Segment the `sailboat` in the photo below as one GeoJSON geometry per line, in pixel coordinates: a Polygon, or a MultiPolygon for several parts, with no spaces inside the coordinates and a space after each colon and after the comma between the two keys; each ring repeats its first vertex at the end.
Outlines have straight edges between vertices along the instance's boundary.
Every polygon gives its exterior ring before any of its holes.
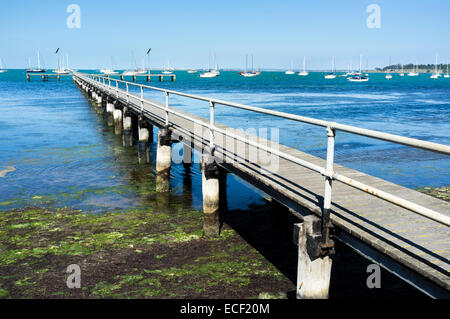
{"type": "Polygon", "coordinates": [[[414,66],[413,70],[406,75],[410,76],[417,76],[419,75],[417,71],[417,61],[416,64],[414,66]]]}
{"type": "Polygon", "coordinates": [[[29,68],[25,71],[28,73],[43,73],[47,70],[41,68],[40,63],[40,55],[39,51],[37,51],[38,65],[38,67],[36,68],[32,68],[31,65],[30,58],[29,61],[29,68]]]}
{"type": "Polygon", "coordinates": [[[217,62],[216,55],[214,52],[214,69],[210,71],[213,73],[217,75],[220,75],[220,73],[217,62]]]}
{"type": "MultiPolygon", "coordinates": [[[[60,60],[58,55],[58,69],[52,71],[55,73],[60,74],[69,74],[68,65],[66,68],[64,60],[64,56],[62,56],[62,64],[60,64],[60,60]]],[[[68,55],[66,55],[67,61],[68,64],[68,55]]]]}
{"type": "Polygon", "coordinates": [[[432,79],[436,79],[441,76],[439,72],[438,73],[437,64],[437,60],[438,58],[436,53],[435,60],[435,72],[429,77],[432,79]]]}
{"type": "Polygon", "coordinates": [[[246,66],[245,71],[241,72],[239,72],[240,75],[246,77],[254,77],[259,75],[261,73],[258,71],[253,69],[253,54],[252,57],[252,70],[254,71],[249,72],[247,71],[248,61],[248,55],[246,55],[246,66]]]}
{"type": "Polygon", "coordinates": [[[296,73],[293,71],[293,62],[291,59],[291,66],[289,70],[285,71],[286,76],[287,75],[292,75],[296,73]]]}
{"type": "Polygon", "coordinates": [[[306,69],[306,56],[304,56],[303,63],[303,71],[302,71],[297,74],[300,76],[308,76],[309,74],[308,70],[307,72],[306,69]]]}
{"type": "Polygon", "coordinates": [[[172,74],[172,72],[170,68],[170,61],[168,61],[167,67],[167,69],[165,65],[164,68],[162,72],[162,74],[172,74]]]}
{"type": "Polygon", "coordinates": [[[327,73],[324,78],[327,79],[334,79],[336,78],[336,74],[334,73],[335,71],[335,59],[333,55],[332,60],[332,68],[331,72],[327,73]]]}
{"type": "Polygon", "coordinates": [[[360,55],[360,69],[359,73],[356,74],[351,77],[350,77],[347,79],[351,82],[365,82],[369,81],[369,77],[367,76],[363,76],[362,73],[362,55],[360,55]]]}
{"type": "Polygon", "coordinates": [[[447,64],[447,71],[445,75],[444,74],[444,78],[450,78],[449,69],[449,64],[447,64]]]}
{"type": "Polygon", "coordinates": [[[398,75],[403,77],[405,75],[404,72],[404,67],[403,62],[402,60],[401,67],[401,73],[398,75]]]}
{"type": "Polygon", "coordinates": [[[355,75],[351,72],[351,64],[349,64],[347,73],[341,75],[342,77],[346,77],[351,75],[355,75]]]}
{"type": "Polygon", "coordinates": [[[111,56],[111,68],[107,69],[101,69],[100,72],[106,75],[114,75],[118,74],[118,72],[114,70],[113,56],[112,58],[111,56]]]}
{"type": "Polygon", "coordinates": [[[389,57],[389,70],[385,77],[387,79],[392,79],[392,74],[390,73],[391,71],[390,66],[391,68],[391,57],[389,57]]]}
{"type": "Polygon", "coordinates": [[[213,78],[218,76],[219,74],[220,76],[220,72],[217,71],[219,70],[212,70],[211,67],[211,51],[209,54],[208,66],[208,70],[198,75],[202,78],[213,78]]]}
{"type": "Polygon", "coordinates": [[[4,69],[3,62],[1,58],[0,59],[0,73],[4,73],[8,71],[7,69],[4,69]]]}

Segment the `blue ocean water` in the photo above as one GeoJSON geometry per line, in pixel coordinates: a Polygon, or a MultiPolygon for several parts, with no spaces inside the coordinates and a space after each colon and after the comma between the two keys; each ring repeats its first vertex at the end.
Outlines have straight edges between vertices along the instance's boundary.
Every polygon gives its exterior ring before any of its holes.
{"type": "MultiPolygon", "coordinates": [[[[0,177],[0,210],[46,200],[63,205],[100,212],[116,208],[125,208],[154,199],[142,190],[154,179],[153,165],[137,165],[136,149],[123,149],[119,136],[115,136],[72,82],[70,77],[64,77],[59,83],[54,79],[43,83],[38,76],[27,83],[24,70],[11,70],[0,75],[0,171],[15,169],[0,177]]],[[[231,71],[223,71],[219,77],[209,79],[178,71],[176,82],[155,82],[150,85],[311,117],[362,127],[449,145],[450,141],[450,79],[442,78],[433,80],[423,73],[417,77],[400,77],[394,74],[393,79],[388,81],[383,74],[371,74],[369,83],[350,83],[344,78],[325,80],[322,73],[311,73],[306,77],[275,72],[264,72],[258,77],[244,78],[231,71]]],[[[337,132],[335,161],[339,164],[412,188],[450,185],[450,162],[447,156],[345,133],[337,132]]],[[[278,128],[281,143],[324,158],[326,151],[326,129],[219,105],[216,109],[216,121],[237,128],[278,128]]],[[[181,200],[186,197],[185,180],[189,173],[191,205],[198,208],[201,204],[201,178],[197,165],[187,174],[182,165],[173,165],[171,172],[172,196],[181,200]]],[[[228,187],[230,209],[243,207],[243,203],[250,204],[260,202],[263,195],[235,177],[231,177],[228,187]]],[[[207,118],[209,113],[208,103],[170,96],[170,105],[207,118]]],[[[148,90],[146,96],[162,102],[164,94],[148,90]]]]}

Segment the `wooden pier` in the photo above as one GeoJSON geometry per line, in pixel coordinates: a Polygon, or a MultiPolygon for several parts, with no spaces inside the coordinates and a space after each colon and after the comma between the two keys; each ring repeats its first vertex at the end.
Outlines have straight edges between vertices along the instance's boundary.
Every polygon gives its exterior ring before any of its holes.
{"type": "Polygon", "coordinates": [[[176,142],[184,143],[184,159],[188,162],[192,157],[192,149],[202,154],[204,229],[206,235],[213,236],[219,234],[218,207],[227,173],[235,174],[271,196],[274,203],[280,204],[300,219],[294,236],[299,248],[297,298],[327,298],[330,278],[334,240],[342,241],[423,292],[434,298],[450,298],[450,244],[449,240],[450,204],[444,201],[366,174],[333,163],[335,131],[343,131],[450,155],[450,146],[437,144],[325,121],[279,112],[117,80],[115,84],[108,83],[108,78],[76,73],[73,82],[111,116],[111,125],[120,126],[118,133],[124,135],[124,145],[130,146],[130,129],[138,130],[140,162],[148,162],[148,143],[155,126],[159,128],[157,154],[157,191],[167,191],[171,157],[171,145],[176,142]],[[215,106],[220,104],[297,121],[322,127],[328,139],[327,160],[321,159],[297,150],[215,122],[215,106]],[[175,95],[198,100],[210,108],[210,117],[205,119],[172,107],[168,98],[175,95]],[[165,104],[144,98],[144,90],[160,91],[165,97],[165,104]],[[140,94],[129,92],[129,85],[140,88],[140,94]],[[132,123],[139,123],[137,127],[132,127],[132,123]]]}
{"type": "Polygon", "coordinates": [[[57,81],[60,81],[60,77],[65,76],[72,76],[72,74],[66,74],[48,73],[27,73],[26,76],[27,81],[29,82],[31,79],[31,77],[39,77],[43,80],[41,81],[47,81],[50,79],[57,79],[57,81]]]}

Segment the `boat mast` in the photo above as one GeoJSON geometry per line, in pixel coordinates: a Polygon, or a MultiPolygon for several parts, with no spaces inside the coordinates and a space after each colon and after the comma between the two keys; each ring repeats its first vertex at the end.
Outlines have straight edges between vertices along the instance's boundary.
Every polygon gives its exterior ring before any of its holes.
{"type": "Polygon", "coordinates": [[[245,69],[245,73],[247,73],[248,69],[248,54],[246,54],[246,60],[245,69]]]}
{"type": "Polygon", "coordinates": [[[362,54],[360,54],[360,75],[362,75],[362,54]]]}
{"type": "Polygon", "coordinates": [[[437,64],[438,56],[436,53],[435,58],[435,73],[437,74],[438,73],[437,64]]]}
{"type": "Polygon", "coordinates": [[[38,69],[40,70],[41,69],[40,64],[40,57],[39,50],[37,51],[38,65],[38,69]]]}
{"type": "Polygon", "coordinates": [[[306,56],[304,56],[303,63],[303,71],[306,72],[306,56]]]}

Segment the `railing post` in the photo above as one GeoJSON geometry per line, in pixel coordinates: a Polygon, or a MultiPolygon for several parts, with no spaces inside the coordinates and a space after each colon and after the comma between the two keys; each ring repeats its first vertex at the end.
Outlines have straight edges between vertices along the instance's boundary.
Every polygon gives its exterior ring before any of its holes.
{"type": "Polygon", "coordinates": [[[116,99],[118,99],[119,95],[118,85],[118,81],[116,79],[116,99]]]}
{"type": "Polygon", "coordinates": [[[142,86],[140,86],[141,96],[141,114],[143,113],[144,107],[144,91],[142,86]]]}
{"type": "Polygon", "coordinates": [[[169,94],[166,90],[165,93],[165,97],[166,103],[165,103],[166,108],[165,121],[165,126],[168,127],[169,123],[169,94]]]}
{"type": "Polygon", "coordinates": [[[215,147],[214,133],[215,119],[215,115],[214,110],[215,104],[214,102],[210,100],[209,102],[210,106],[210,123],[209,127],[210,131],[210,151],[212,156],[214,155],[215,147]]]}
{"type": "Polygon", "coordinates": [[[129,87],[127,82],[126,84],[126,95],[127,93],[126,100],[128,104],[129,102],[129,87]]]}
{"type": "Polygon", "coordinates": [[[334,159],[335,137],[335,130],[329,126],[327,126],[327,134],[328,138],[327,145],[326,168],[325,185],[323,206],[322,217],[322,247],[325,251],[333,247],[333,242],[329,238],[329,229],[331,225],[330,218],[331,201],[332,187],[332,176],[334,173],[334,159]]]}

